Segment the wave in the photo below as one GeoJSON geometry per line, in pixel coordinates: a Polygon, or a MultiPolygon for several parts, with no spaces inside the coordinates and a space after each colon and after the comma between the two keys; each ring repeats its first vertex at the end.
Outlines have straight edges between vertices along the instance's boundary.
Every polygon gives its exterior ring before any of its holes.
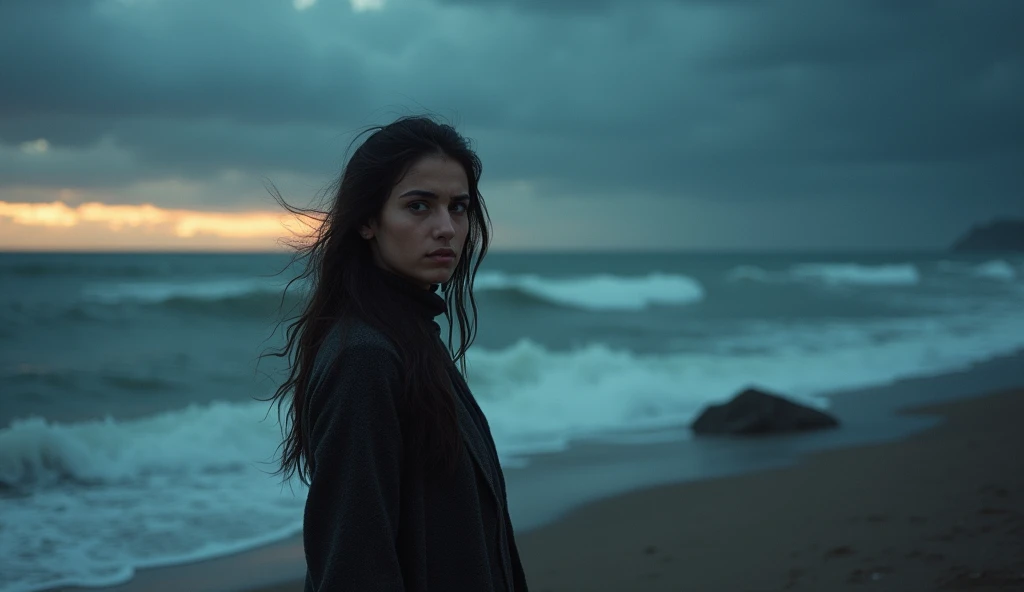
{"type": "Polygon", "coordinates": [[[703,300],[705,294],[702,284],[689,276],[654,273],[638,277],[627,277],[602,274],[580,277],[546,278],[531,274],[515,275],[498,272],[485,272],[477,276],[474,289],[481,291],[506,291],[520,294],[538,302],[590,311],[638,311],[653,305],[688,305],[703,300]]]}
{"type": "MultiPolygon", "coordinates": [[[[950,261],[943,260],[937,263],[936,268],[941,272],[964,275],[980,278],[1001,281],[1012,281],[1018,278],[1018,270],[1006,260],[993,260],[979,264],[950,261]]],[[[1024,266],[1021,271],[1024,273],[1024,266]]]]}
{"type": "MultiPolygon", "coordinates": [[[[501,350],[472,349],[469,354],[467,378],[488,417],[503,455],[557,448],[578,436],[686,422],[705,404],[725,399],[746,386],[757,385],[813,403],[824,392],[883,383],[905,376],[949,371],[1024,346],[1024,320],[1015,309],[994,314],[864,322],[791,324],[760,322],[739,336],[709,343],[707,352],[641,354],[596,343],[572,350],[556,351],[525,338],[501,350]]],[[[12,488],[38,488],[62,482],[114,483],[154,474],[202,474],[234,470],[257,459],[269,459],[280,435],[274,421],[263,421],[268,405],[248,402],[195,406],[138,420],[55,424],[39,419],[23,419],[0,431],[0,484],[12,488]]]]}
{"type": "Polygon", "coordinates": [[[110,283],[89,285],[83,290],[82,299],[74,304],[66,313],[67,318],[89,320],[105,320],[110,316],[104,309],[129,304],[157,307],[177,312],[251,319],[270,319],[281,310],[293,310],[305,294],[305,283],[296,281],[285,294],[285,283],[258,278],[226,278],[222,279],[126,283],[110,283]]]}
{"type": "Polygon", "coordinates": [[[1017,272],[1007,261],[999,261],[993,261],[977,266],[973,271],[976,276],[990,279],[1011,281],[1017,278],[1017,272]]]}
{"type": "Polygon", "coordinates": [[[257,278],[225,278],[221,279],[153,282],[95,284],[85,287],[83,296],[89,301],[107,304],[118,304],[132,302],[148,304],[159,304],[174,300],[217,301],[264,293],[280,294],[284,287],[280,282],[273,282],[257,278]]]}
{"type": "Polygon", "coordinates": [[[118,421],[111,419],[70,424],[52,423],[37,417],[17,420],[0,432],[0,485],[15,489],[44,488],[67,481],[86,484],[121,483],[152,473],[176,474],[234,470],[255,460],[254,454],[279,434],[275,424],[258,422],[266,411],[265,404],[235,404],[218,402],[205,406],[193,405],[183,409],[134,420],[118,421]]]}
{"type": "MultiPolygon", "coordinates": [[[[700,283],[690,277],[655,273],[636,278],[607,275],[598,275],[573,278],[544,278],[533,275],[511,275],[500,272],[484,272],[477,277],[475,288],[478,292],[506,292],[519,295],[534,303],[575,308],[587,311],[637,311],[652,305],[683,305],[698,302],[704,298],[704,291],[700,283]]],[[[91,319],[100,316],[94,309],[95,305],[137,304],[162,307],[187,312],[259,318],[266,318],[280,308],[285,283],[257,278],[224,278],[226,279],[94,284],[85,288],[82,301],[69,312],[75,318],[91,319]]],[[[306,283],[296,282],[288,291],[284,305],[288,308],[305,295],[306,283]]]]}
{"type": "Polygon", "coordinates": [[[920,284],[921,274],[914,264],[867,265],[852,263],[807,263],[793,266],[784,271],[773,272],[754,266],[739,266],[733,269],[726,276],[731,281],[753,281],[769,283],[790,283],[795,282],[823,284],[830,286],[907,286],[920,284]]]}
{"type": "Polygon", "coordinates": [[[830,285],[917,285],[920,281],[920,274],[916,266],[909,264],[901,264],[872,266],[857,264],[803,264],[795,267],[792,272],[795,277],[823,282],[830,285]]]}
{"type": "Polygon", "coordinates": [[[250,549],[300,532],[304,492],[289,490],[272,477],[269,463],[279,432],[274,421],[263,421],[266,405],[216,403],[129,421],[108,420],[67,424],[50,423],[38,418],[21,420],[0,431],[0,504],[4,517],[4,536],[0,541],[0,590],[40,590],[58,587],[114,585],[129,580],[137,568],[178,564],[250,549]]]}
{"type": "Polygon", "coordinates": [[[640,354],[596,344],[570,351],[553,351],[526,339],[504,350],[471,352],[468,358],[468,379],[488,417],[501,450],[508,455],[561,450],[573,439],[624,430],[637,430],[686,424],[707,404],[723,401],[749,385],[780,392],[810,405],[824,406],[822,394],[883,384],[911,376],[932,375],[966,368],[971,364],[1024,347],[1024,320],[1015,309],[984,315],[947,316],[924,319],[794,324],[754,322],[742,336],[714,341],[705,352],[640,354]]]}

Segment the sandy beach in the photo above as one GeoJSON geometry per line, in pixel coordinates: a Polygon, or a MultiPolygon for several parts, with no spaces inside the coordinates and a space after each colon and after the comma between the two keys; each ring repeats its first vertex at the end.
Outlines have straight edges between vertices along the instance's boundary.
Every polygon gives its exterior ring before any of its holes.
{"type": "MultiPolygon", "coordinates": [[[[535,592],[644,590],[649,591],[690,590],[736,592],[864,590],[903,592],[939,590],[1024,590],[1024,460],[1012,451],[1024,450],[1024,389],[1011,389],[905,412],[942,415],[942,424],[904,440],[815,453],[794,466],[708,480],[652,487],[585,504],[552,523],[517,536],[531,588],[535,592]]],[[[107,590],[164,590],[281,592],[301,590],[301,543],[295,539],[252,552],[191,565],[143,571],[129,584],[107,590]],[[251,584],[274,580],[284,581],[272,586],[251,584]]]]}
{"type": "Polygon", "coordinates": [[[793,590],[819,591],[872,589],[899,592],[934,590],[1024,590],[1024,460],[1015,451],[1024,450],[1024,390],[1017,389],[915,411],[943,414],[944,424],[904,441],[815,454],[795,467],[701,482],[652,488],[587,505],[558,522],[520,537],[531,589],[540,591],[667,590],[764,591],[793,590]]]}

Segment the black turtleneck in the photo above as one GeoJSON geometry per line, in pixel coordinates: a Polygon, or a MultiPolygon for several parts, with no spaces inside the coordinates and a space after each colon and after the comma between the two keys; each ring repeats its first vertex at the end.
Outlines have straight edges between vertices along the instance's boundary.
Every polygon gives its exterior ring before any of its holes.
{"type": "Polygon", "coordinates": [[[446,301],[438,292],[439,284],[432,284],[427,288],[422,288],[409,279],[387,270],[375,266],[376,276],[380,278],[384,285],[394,289],[395,293],[400,295],[403,302],[414,315],[428,322],[432,322],[438,333],[440,332],[440,326],[433,320],[438,316],[445,313],[447,309],[446,301]]]}

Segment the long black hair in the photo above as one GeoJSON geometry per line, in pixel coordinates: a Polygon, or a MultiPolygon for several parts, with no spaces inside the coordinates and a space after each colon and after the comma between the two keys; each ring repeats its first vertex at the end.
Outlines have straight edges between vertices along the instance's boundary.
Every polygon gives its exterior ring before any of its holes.
{"type": "Polygon", "coordinates": [[[288,376],[269,400],[276,401],[279,418],[285,405],[288,415],[281,423],[283,436],[279,472],[286,479],[296,474],[306,484],[312,476],[311,457],[304,432],[307,388],[317,351],[332,325],[339,319],[356,316],[379,328],[397,347],[404,371],[400,408],[406,450],[412,452],[411,457],[433,468],[453,469],[462,448],[454,398],[445,369],[448,363],[444,356],[451,355],[465,373],[465,353],[475,339],[477,310],[471,286],[489,245],[490,220],[478,186],[483,166],[467,140],[451,126],[427,116],[406,116],[386,125],[369,127],[355,138],[371,133],[352,155],[338,180],[327,190],[333,197],[325,209],[291,207],[271,184],[268,188],[279,204],[295,215],[312,221],[308,238],[290,244],[296,252],[288,266],[304,260],[304,270],[287,284],[304,279],[310,287],[300,314],[287,326],[285,346],[269,355],[286,358],[289,364],[288,376]],[[447,304],[448,333],[447,346],[451,351],[455,315],[459,326],[459,348],[454,353],[442,351],[431,329],[416,323],[395,322],[393,313],[395,304],[388,291],[374,290],[370,244],[358,234],[360,227],[379,215],[393,187],[413,164],[429,155],[443,155],[458,162],[465,169],[471,200],[468,210],[469,228],[461,256],[450,280],[441,285],[447,304]]]}

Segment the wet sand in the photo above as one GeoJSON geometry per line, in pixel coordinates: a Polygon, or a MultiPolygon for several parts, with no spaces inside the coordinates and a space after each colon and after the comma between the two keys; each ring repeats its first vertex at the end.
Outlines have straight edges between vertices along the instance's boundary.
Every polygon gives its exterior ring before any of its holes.
{"type": "Polygon", "coordinates": [[[1024,590],[1024,456],[1024,388],[922,409],[944,415],[944,423],[907,440],[818,453],[793,467],[700,482],[656,487],[589,504],[556,523],[524,535],[520,542],[531,588],[538,591],[669,590],[758,591],[796,590],[817,591],[872,589],[899,592],[934,590],[1024,590]]]}

